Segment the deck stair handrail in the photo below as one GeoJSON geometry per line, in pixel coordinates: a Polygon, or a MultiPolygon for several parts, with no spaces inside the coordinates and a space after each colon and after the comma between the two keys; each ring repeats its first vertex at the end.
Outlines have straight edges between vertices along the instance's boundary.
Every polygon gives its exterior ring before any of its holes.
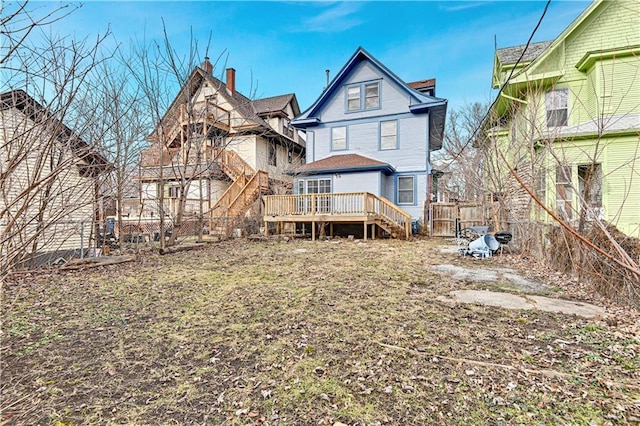
{"type": "MultiPolygon", "coordinates": [[[[266,193],[269,187],[269,178],[267,172],[259,170],[250,177],[243,176],[236,180],[232,184],[218,200],[210,212],[212,229],[225,228],[231,223],[228,219],[238,218],[244,215],[252,203],[256,201],[262,194],[266,193]]],[[[229,229],[223,229],[221,233],[228,234],[229,229]]]]}
{"type": "Polygon", "coordinates": [[[237,153],[233,150],[221,148],[214,148],[214,156],[225,174],[226,173],[234,182],[242,176],[252,176],[255,174],[255,170],[237,153]]]}
{"type": "Polygon", "coordinates": [[[385,198],[366,192],[359,192],[355,193],[331,193],[284,195],[273,195],[265,198],[265,216],[318,216],[322,215],[337,216],[370,217],[391,234],[403,234],[407,239],[411,232],[411,215],[399,208],[385,198]]]}

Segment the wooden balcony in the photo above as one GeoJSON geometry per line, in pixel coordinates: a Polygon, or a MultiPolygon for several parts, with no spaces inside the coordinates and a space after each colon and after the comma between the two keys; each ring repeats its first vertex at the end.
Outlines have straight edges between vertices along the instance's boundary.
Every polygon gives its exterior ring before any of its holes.
{"type": "Polygon", "coordinates": [[[411,216],[407,213],[386,199],[366,192],[358,193],[332,193],[265,196],[265,233],[269,228],[269,223],[310,223],[312,228],[312,239],[315,239],[317,225],[329,223],[332,230],[332,223],[363,223],[364,237],[366,241],[370,225],[373,231],[370,235],[375,236],[375,229],[376,225],[394,237],[401,238],[409,238],[411,231],[411,216]]]}
{"type": "Polygon", "coordinates": [[[182,126],[198,123],[202,123],[209,127],[214,127],[228,132],[230,129],[230,112],[227,110],[210,101],[202,101],[191,104],[184,104],[180,105],[179,120],[182,126]]]}

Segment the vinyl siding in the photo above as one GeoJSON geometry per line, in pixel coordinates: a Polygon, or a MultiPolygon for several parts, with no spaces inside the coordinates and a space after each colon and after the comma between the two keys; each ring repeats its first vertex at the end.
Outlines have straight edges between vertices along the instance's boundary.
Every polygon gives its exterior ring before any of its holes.
{"type": "Polygon", "coordinates": [[[80,249],[83,242],[87,247],[94,211],[93,201],[94,195],[94,179],[80,176],[78,167],[80,163],[70,150],[65,150],[55,143],[56,150],[63,149],[62,161],[51,170],[49,154],[44,152],[45,147],[51,146],[52,135],[40,127],[34,127],[34,123],[17,110],[10,109],[0,112],[2,146],[0,158],[0,168],[4,171],[7,167],[6,161],[16,155],[16,147],[28,147],[29,155],[16,165],[14,170],[2,184],[0,208],[4,213],[0,225],[3,229],[10,220],[25,227],[17,238],[27,240],[37,235],[37,245],[34,251],[50,251],[72,249],[80,249]],[[37,184],[37,189],[33,189],[36,182],[52,182],[47,195],[44,183],[37,184]],[[48,180],[47,176],[55,176],[52,181],[48,180]],[[29,194],[26,198],[20,194],[29,194]]]}
{"type": "Polygon", "coordinates": [[[333,192],[336,193],[359,192],[368,192],[376,195],[380,195],[380,186],[381,172],[358,172],[356,173],[343,173],[333,176],[333,192]]]}

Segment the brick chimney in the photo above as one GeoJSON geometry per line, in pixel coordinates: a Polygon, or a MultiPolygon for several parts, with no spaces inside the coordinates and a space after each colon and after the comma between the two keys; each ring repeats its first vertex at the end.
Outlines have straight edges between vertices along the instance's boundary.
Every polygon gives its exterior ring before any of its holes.
{"type": "Polygon", "coordinates": [[[227,89],[231,95],[235,95],[235,69],[233,68],[227,68],[226,71],[226,85],[227,89]]]}
{"type": "Polygon", "coordinates": [[[203,62],[202,63],[201,67],[206,73],[211,74],[212,74],[213,68],[213,66],[209,60],[209,58],[207,57],[205,57],[203,62]]]}

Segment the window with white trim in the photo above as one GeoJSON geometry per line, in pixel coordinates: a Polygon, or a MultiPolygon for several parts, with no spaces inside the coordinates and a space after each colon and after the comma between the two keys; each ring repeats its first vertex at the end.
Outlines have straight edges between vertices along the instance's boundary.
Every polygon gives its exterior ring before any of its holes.
{"type": "Polygon", "coordinates": [[[546,92],[545,96],[546,118],[547,127],[556,127],[567,126],[568,122],[568,89],[557,89],[546,92]]]}
{"type": "Polygon", "coordinates": [[[382,121],[380,124],[380,149],[383,150],[393,149],[397,149],[398,145],[397,144],[398,139],[397,136],[397,120],[392,120],[390,121],[382,121]]]}
{"type": "Polygon", "coordinates": [[[347,146],[346,139],[346,127],[335,127],[331,129],[331,150],[333,151],[342,150],[346,150],[347,146]]]}
{"type": "Polygon", "coordinates": [[[415,176],[399,176],[398,179],[397,196],[398,204],[415,204],[414,184],[415,176]]]}

